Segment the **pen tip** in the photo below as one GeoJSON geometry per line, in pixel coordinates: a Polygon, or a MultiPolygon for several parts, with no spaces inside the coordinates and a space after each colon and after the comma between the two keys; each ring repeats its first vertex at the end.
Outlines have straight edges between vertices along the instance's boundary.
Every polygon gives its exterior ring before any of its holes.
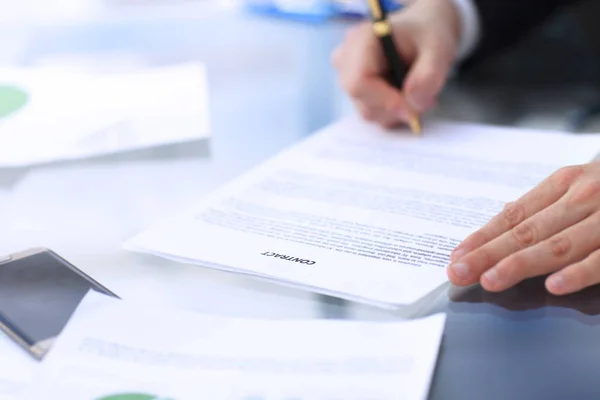
{"type": "Polygon", "coordinates": [[[413,133],[417,135],[420,135],[422,130],[421,125],[420,119],[417,117],[412,117],[410,123],[410,127],[413,133]]]}

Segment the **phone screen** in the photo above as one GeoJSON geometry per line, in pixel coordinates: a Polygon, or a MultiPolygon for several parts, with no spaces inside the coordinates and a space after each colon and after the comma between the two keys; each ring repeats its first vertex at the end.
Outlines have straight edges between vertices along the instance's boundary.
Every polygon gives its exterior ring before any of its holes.
{"type": "Polygon", "coordinates": [[[39,343],[58,336],[84,297],[91,288],[103,292],[95,287],[95,283],[79,273],[64,260],[49,250],[22,257],[0,265],[0,320],[22,340],[29,346],[39,343]]]}

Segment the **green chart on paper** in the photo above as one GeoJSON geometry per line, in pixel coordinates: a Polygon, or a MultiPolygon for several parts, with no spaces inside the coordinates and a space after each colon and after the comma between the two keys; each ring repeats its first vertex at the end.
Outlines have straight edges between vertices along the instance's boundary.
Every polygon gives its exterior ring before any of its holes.
{"type": "Polygon", "coordinates": [[[175,400],[168,398],[154,395],[139,393],[125,393],[121,394],[116,394],[99,398],[98,400],[175,400]]]}
{"type": "Polygon", "coordinates": [[[15,86],[8,85],[4,85],[0,84],[0,119],[8,116],[18,111],[22,108],[27,104],[29,97],[27,93],[23,90],[15,86]]]}

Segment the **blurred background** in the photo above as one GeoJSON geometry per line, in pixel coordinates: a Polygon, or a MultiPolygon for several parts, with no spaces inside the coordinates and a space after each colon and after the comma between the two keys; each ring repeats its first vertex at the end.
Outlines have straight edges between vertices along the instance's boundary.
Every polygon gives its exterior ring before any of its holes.
{"type": "Polygon", "coordinates": [[[592,132],[600,131],[598,115],[600,108],[599,86],[600,80],[600,29],[595,18],[600,12],[600,2],[587,0],[580,2],[578,6],[567,8],[533,31],[516,45],[497,54],[479,65],[459,73],[447,91],[442,113],[468,119],[481,118],[492,123],[506,124],[527,127],[592,132]],[[460,98],[473,106],[466,106],[458,100],[455,107],[449,107],[460,98]]]}
{"type": "MultiPolygon", "coordinates": [[[[230,124],[241,122],[246,128],[271,131],[274,146],[279,146],[289,138],[310,132],[328,123],[350,109],[338,87],[330,63],[330,55],[348,27],[362,17],[366,2],[357,1],[177,0],[25,0],[17,2],[2,0],[0,17],[0,65],[39,66],[57,65],[98,70],[124,70],[137,67],[173,64],[197,59],[207,66],[213,116],[228,115],[232,118],[213,118],[213,131],[238,128],[230,124]]],[[[445,93],[437,113],[447,118],[483,121],[494,123],[564,129],[600,130],[594,118],[582,118],[599,106],[600,37],[594,15],[598,15],[599,2],[590,1],[555,18],[517,46],[467,71],[458,71],[445,93]]]]}

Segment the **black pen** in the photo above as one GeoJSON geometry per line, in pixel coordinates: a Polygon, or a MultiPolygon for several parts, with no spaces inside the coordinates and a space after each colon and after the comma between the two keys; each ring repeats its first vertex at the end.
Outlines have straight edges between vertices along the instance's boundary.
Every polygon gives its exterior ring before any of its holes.
{"type": "MultiPolygon", "coordinates": [[[[372,26],[374,34],[378,37],[382,47],[384,55],[388,62],[391,76],[390,77],[391,84],[398,89],[402,90],[404,81],[408,71],[408,67],[402,60],[399,55],[393,39],[391,26],[388,20],[386,11],[382,5],[380,0],[368,0],[372,18],[372,26]]],[[[419,117],[414,111],[410,110],[410,119],[409,123],[412,131],[416,134],[421,134],[421,125],[419,117]]]]}

